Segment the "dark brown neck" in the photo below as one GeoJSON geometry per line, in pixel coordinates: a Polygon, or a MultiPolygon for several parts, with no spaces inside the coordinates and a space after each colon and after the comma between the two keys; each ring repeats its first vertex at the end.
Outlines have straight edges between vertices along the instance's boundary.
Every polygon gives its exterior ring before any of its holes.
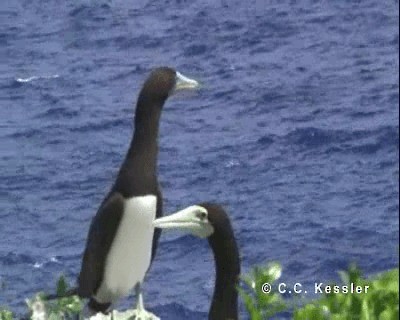
{"type": "Polygon", "coordinates": [[[128,158],[132,161],[132,165],[141,166],[145,165],[148,170],[155,172],[156,170],[158,150],[158,140],[159,124],[163,102],[155,101],[141,97],[139,97],[135,117],[135,130],[128,153],[128,158]]]}
{"type": "Polygon", "coordinates": [[[216,279],[213,297],[209,315],[209,320],[234,320],[238,319],[238,295],[236,287],[238,283],[240,272],[240,260],[237,245],[230,225],[224,227],[224,230],[219,232],[217,231],[209,238],[209,242],[214,254],[216,269],[216,279]]]}
{"type": "Polygon", "coordinates": [[[143,194],[147,194],[156,192],[158,187],[157,176],[158,135],[161,112],[165,100],[161,100],[152,99],[141,92],[136,108],[135,119],[135,131],[127,154],[124,162],[121,168],[115,187],[119,191],[125,196],[129,196],[143,194]]]}

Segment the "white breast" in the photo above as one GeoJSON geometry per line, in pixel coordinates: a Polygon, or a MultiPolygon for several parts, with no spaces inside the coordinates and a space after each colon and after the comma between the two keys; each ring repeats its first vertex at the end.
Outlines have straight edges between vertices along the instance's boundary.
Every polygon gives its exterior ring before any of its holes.
{"type": "Polygon", "coordinates": [[[147,196],[133,197],[126,200],[123,215],[115,237],[106,261],[104,278],[100,287],[96,295],[96,300],[101,303],[114,302],[121,297],[128,295],[137,282],[142,282],[146,272],[150,264],[152,244],[154,230],[152,223],[155,218],[156,213],[157,199],[155,195],[145,195],[147,196]]]}

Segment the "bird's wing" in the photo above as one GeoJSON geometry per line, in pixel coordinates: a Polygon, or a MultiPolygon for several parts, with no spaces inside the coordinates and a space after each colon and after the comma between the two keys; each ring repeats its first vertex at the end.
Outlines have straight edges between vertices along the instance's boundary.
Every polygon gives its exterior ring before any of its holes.
{"type": "MultiPolygon", "coordinates": [[[[158,243],[161,233],[161,229],[157,228],[154,231],[152,247],[151,263],[152,262],[156,254],[157,246],[158,248],[158,243]]],[[[157,195],[157,202],[156,215],[156,219],[161,217],[163,212],[163,207],[162,196],[160,188],[158,188],[157,195]]]]}
{"type": "Polygon", "coordinates": [[[121,194],[115,192],[110,195],[103,203],[99,209],[91,224],[83,257],[81,269],[78,279],[78,294],[82,297],[90,297],[96,292],[100,285],[103,277],[105,261],[123,214],[124,206],[124,199],[121,194]]]}

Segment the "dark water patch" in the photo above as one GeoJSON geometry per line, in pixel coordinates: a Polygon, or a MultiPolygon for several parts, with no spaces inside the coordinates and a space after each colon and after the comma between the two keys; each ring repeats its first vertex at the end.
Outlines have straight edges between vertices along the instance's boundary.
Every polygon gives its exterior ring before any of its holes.
{"type": "Polygon", "coordinates": [[[336,16],[327,14],[328,15],[321,15],[315,16],[307,20],[308,23],[313,24],[321,25],[325,24],[330,23],[336,18],[334,17],[336,16]]]}
{"type": "Polygon", "coordinates": [[[220,90],[213,94],[213,98],[218,99],[225,98],[225,99],[229,97],[234,95],[237,91],[234,89],[228,89],[226,90],[220,90]]]}
{"type": "MultiPolygon", "coordinates": [[[[160,152],[167,154],[168,156],[175,157],[179,155],[179,151],[178,148],[174,147],[160,147],[160,152]]],[[[159,165],[162,166],[162,164],[159,165]]]]}
{"type": "Polygon", "coordinates": [[[378,142],[381,146],[390,147],[396,147],[397,150],[399,146],[399,127],[385,127],[380,130],[379,131],[379,135],[378,142]]]}
{"type": "Polygon", "coordinates": [[[257,143],[264,147],[272,145],[275,141],[275,137],[271,135],[267,135],[260,137],[257,141],[257,143]]]}
{"type": "Polygon", "coordinates": [[[123,119],[115,119],[111,120],[104,120],[99,122],[93,123],[87,123],[83,125],[76,127],[69,128],[72,132],[83,133],[105,131],[112,129],[116,129],[121,127],[125,127],[127,125],[127,121],[123,119]]]}
{"type": "Polygon", "coordinates": [[[327,145],[327,144],[347,141],[350,137],[352,133],[347,133],[343,131],[327,130],[316,128],[309,127],[307,128],[296,129],[291,132],[285,137],[288,143],[288,144],[292,144],[297,145],[314,148],[327,145]]]}
{"type": "Polygon", "coordinates": [[[75,18],[82,19],[82,20],[91,18],[95,20],[98,19],[102,20],[102,17],[99,15],[110,13],[111,6],[107,3],[104,2],[106,1],[94,2],[92,6],[86,5],[80,5],[69,12],[69,16],[75,18]]]}
{"type": "Polygon", "coordinates": [[[306,123],[311,121],[316,117],[312,114],[308,114],[310,115],[292,115],[288,117],[282,117],[282,122],[297,123],[306,123]]]}
{"type": "MultiPolygon", "coordinates": [[[[266,38],[272,38],[276,39],[276,37],[280,41],[285,38],[288,38],[298,33],[299,31],[295,24],[291,21],[282,19],[265,20],[262,16],[256,21],[256,30],[262,30],[267,33],[263,35],[265,39],[266,38]]],[[[255,39],[252,36],[251,39],[255,39]]]]}
{"type": "Polygon", "coordinates": [[[352,153],[369,155],[370,154],[374,154],[380,149],[380,145],[378,144],[365,144],[363,145],[351,147],[351,149],[350,149],[352,153]]]}
{"type": "Polygon", "coordinates": [[[365,59],[364,57],[360,57],[360,59],[357,59],[355,62],[355,66],[368,66],[372,64],[373,62],[373,61],[369,59],[365,59]]]}
{"type": "Polygon", "coordinates": [[[17,80],[17,79],[14,78],[12,79],[3,80],[0,85],[0,88],[1,90],[6,89],[16,89],[20,88],[25,85],[24,84],[23,82],[17,80]]]}
{"type": "Polygon", "coordinates": [[[162,245],[165,246],[170,246],[179,245],[183,243],[187,243],[190,245],[188,246],[193,246],[197,244],[198,244],[198,240],[196,238],[189,235],[183,235],[171,240],[164,240],[162,245]]]}
{"type": "MultiPolygon", "coordinates": [[[[308,262],[307,264],[304,260],[300,260],[300,259],[295,261],[291,261],[288,263],[283,263],[285,264],[284,266],[285,270],[290,270],[290,274],[295,275],[301,274],[303,270],[307,270],[309,267],[308,262]]],[[[288,278],[287,280],[289,280],[288,278]]]]}
{"type": "Polygon", "coordinates": [[[391,168],[395,167],[396,164],[395,159],[391,159],[393,160],[384,160],[378,163],[377,168],[377,169],[382,170],[391,168]]]}
{"type": "MultiPolygon", "coordinates": [[[[68,69],[69,73],[73,74],[77,74],[84,75],[90,73],[97,68],[94,62],[90,60],[88,61],[89,60],[82,61],[82,59],[77,59],[68,65],[68,69]]],[[[75,85],[79,86],[83,86],[78,83],[75,83],[75,85]]]]}
{"type": "Polygon", "coordinates": [[[280,102],[285,101],[283,100],[287,98],[285,95],[278,93],[282,90],[279,88],[274,88],[274,91],[269,92],[262,95],[261,100],[267,104],[272,103],[280,102]]]}
{"type": "Polygon", "coordinates": [[[41,100],[43,100],[45,106],[46,105],[57,105],[60,101],[59,97],[53,95],[48,93],[41,93],[41,100]]]}
{"type": "Polygon", "coordinates": [[[20,130],[10,135],[7,137],[16,139],[23,138],[33,138],[44,137],[44,134],[43,129],[31,128],[24,130],[20,130]]]}
{"type": "Polygon", "coordinates": [[[296,129],[284,137],[285,141],[288,145],[292,145],[309,149],[322,148],[330,153],[343,151],[352,153],[369,154],[374,154],[379,150],[393,147],[398,145],[399,136],[397,128],[391,127],[386,127],[378,129],[372,131],[362,130],[350,132],[350,131],[339,130],[323,129],[309,127],[307,128],[296,129]]]}
{"type": "Polygon", "coordinates": [[[65,118],[66,119],[70,119],[78,116],[79,112],[75,110],[72,110],[67,107],[51,107],[44,112],[36,116],[36,118],[40,118],[52,120],[56,120],[65,118]]]}
{"type": "Polygon", "coordinates": [[[8,252],[8,253],[0,255],[0,263],[4,266],[9,266],[19,264],[31,264],[35,263],[31,256],[25,254],[19,253],[8,252]]]}
{"type": "Polygon", "coordinates": [[[208,50],[208,48],[206,45],[202,44],[195,44],[185,48],[184,53],[185,56],[196,56],[205,54],[208,50]]]}
{"type": "Polygon", "coordinates": [[[349,114],[349,116],[355,119],[364,118],[373,117],[377,115],[383,114],[385,112],[382,110],[380,111],[356,111],[349,114]]]}
{"type": "MultiPolygon", "coordinates": [[[[116,74],[112,74],[107,80],[108,81],[124,80],[128,79],[128,80],[132,78],[132,76],[136,76],[138,74],[142,74],[144,70],[138,65],[136,65],[116,74]]],[[[128,112],[132,112],[132,108],[128,108],[130,109],[122,110],[128,112]]]]}
{"type": "Polygon", "coordinates": [[[360,265],[358,258],[353,258],[350,256],[345,256],[341,255],[337,257],[334,252],[330,252],[332,253],[328,254],[326,259],[320,259],[316,262],[318,273],[322,279],[326,279],[328,281],[332,281],[336,282],[340,281],[338,271],[343,271],[347,270],[352,263],[356,263],[359,267],[360,265]]]}
{"type": "Polygon", "coordinates": [[[54,31],[44,32],[34,33],[29,36],[30,39],[45,40],[47,40],[48,41],[50,37],[57,36],[59,34],[60,30],[52,30],[54,31]]]}
{"type": "Polygon", "coordinates": [[[235,31],[241,30],[244,26],[240,22],[232,20],[228,20],[223,22],[223,27],[230,31],[231,32],[237,30],[235,31]]]}
{"type": "MultiPolygon", "coordinates": [[[[387,212],[387,217],[389,218],[391,216],[399,216],[399,204],[397,203],[398,204],[390,205],[385,209],[386,214],[387,212]]],[[[397,195],[398,195],[398,190],[396,191],[397,195]]]]}
{"type": "Polygon", "coordinates": [[[146,49],[152,49],[157,47],[162,43],[164,39],[160,37],[156,37],[147,35],[142,35],[135,39],[135,43],[132,42],[132,45],[133,43],[136,48],[139,43],[139,46],[146,49]]]}
{"type": "Polygon", "coordinates": [[[397,93],[393,93],[391,94],[387,97],[387,101],[392,105],[398,105],[399,103],[399,96],[398,91],[397,93]]]}

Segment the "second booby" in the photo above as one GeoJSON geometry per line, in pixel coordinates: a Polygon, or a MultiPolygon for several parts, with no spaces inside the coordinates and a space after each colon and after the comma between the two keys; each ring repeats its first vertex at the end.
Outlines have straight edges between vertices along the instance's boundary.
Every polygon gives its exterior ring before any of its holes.
{"type": "Polygon", "coordinates": [[[228,216],[222,206],[210,203],[203,203],[201,204],[188,207],[171,215],[156,219],[153,224],[156,228],[167,229],[176,229],[185,231],[201,238],[207,238],[214,255],[216,273],[215,286],[209,313],[209,320],[238,320],[238,294],[236,288],[238,284],[240,273],[240,259],[239,252],[232,227],[228,216]]]}

